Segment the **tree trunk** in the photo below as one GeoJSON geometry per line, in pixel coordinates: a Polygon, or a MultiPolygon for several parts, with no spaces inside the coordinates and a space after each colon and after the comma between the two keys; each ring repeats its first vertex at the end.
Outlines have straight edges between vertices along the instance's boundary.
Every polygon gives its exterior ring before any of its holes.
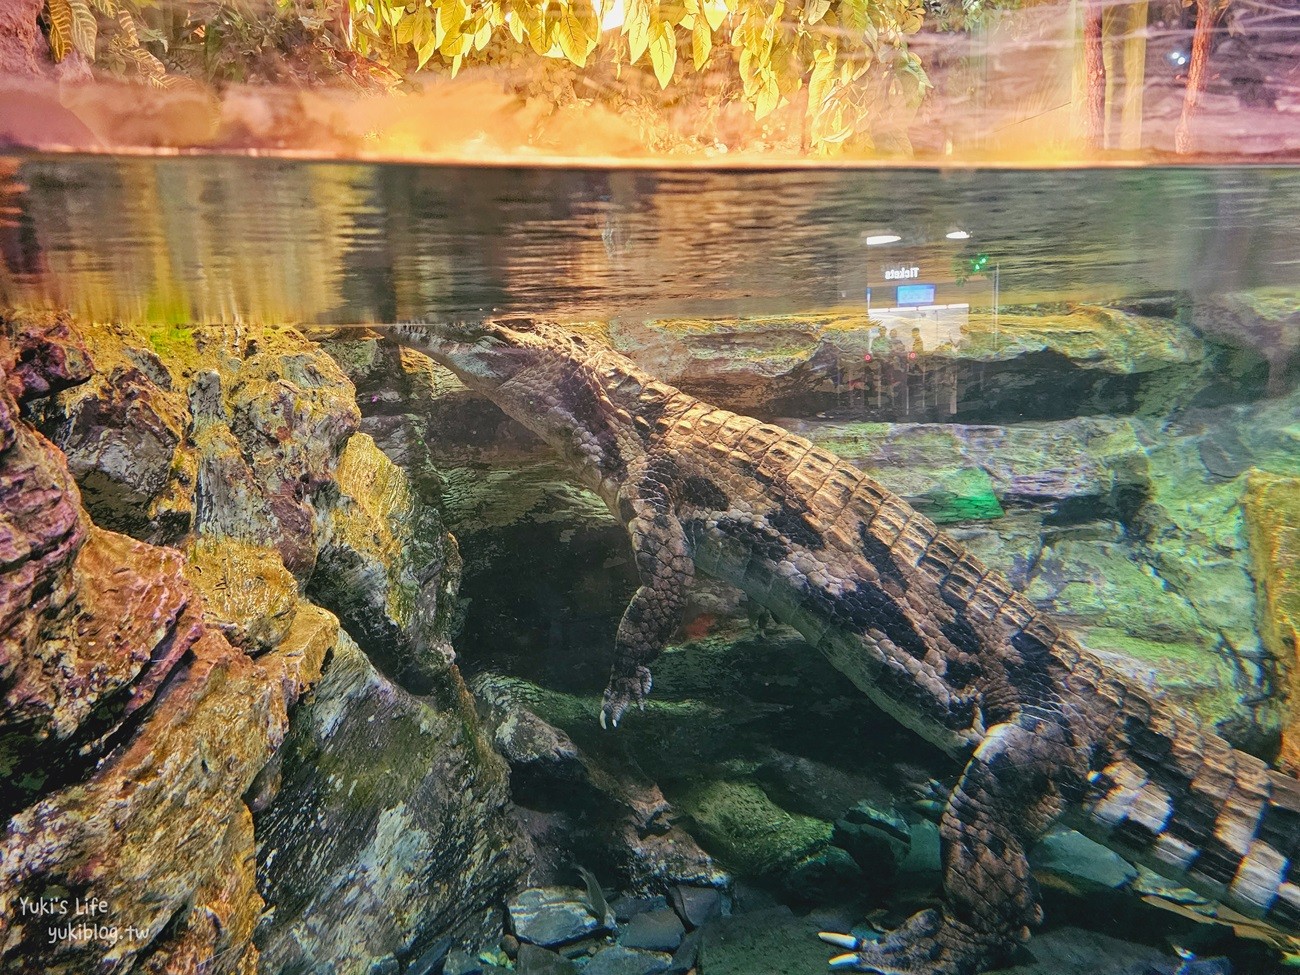
{"type": "Polygon", "coordinates": [[[1084,0],[1084,12],[1083,33],[1085,78],[1084,99],[1084,138],[1087,149],[1099,149],[1103,147],[1105,123],[1106,80],[1103,45],[1103,9],[1102,0],[1084,0]]]}
{"type": "Polygon", "coordinates": [[[1190,129],[1191,120],[1205,85],[1212,30],[1219,12],[1215,5],[1216,0],[1197,0],[1197,11],[1187,83],[1181,117],[1175,132],[1174,147],[1177,154],[1187,154],[1193,149],[1190,129]]]}

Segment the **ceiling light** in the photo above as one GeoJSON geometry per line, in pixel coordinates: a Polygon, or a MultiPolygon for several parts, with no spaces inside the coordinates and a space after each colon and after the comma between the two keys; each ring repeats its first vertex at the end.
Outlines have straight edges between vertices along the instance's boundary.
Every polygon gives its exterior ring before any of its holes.
{"type": "Polygon", "coordinates": [[[892,234],[877,234],[873,235],[869,235],[865,237],[865,244],[868,246],[874,246],[888,244],[900,241],[902,236],[892,234]]]}
{"type": "Polygon", "coordinates": [[[954,229],[946,234],[946,238],[952,240],[962,240],[969,239],[971,235],[969,232],[959,229],[954,229]]]}

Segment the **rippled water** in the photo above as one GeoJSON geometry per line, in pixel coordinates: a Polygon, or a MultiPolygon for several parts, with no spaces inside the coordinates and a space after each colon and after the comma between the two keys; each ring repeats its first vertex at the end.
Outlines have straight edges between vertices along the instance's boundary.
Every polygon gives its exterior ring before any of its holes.
{"type": "Polygon", "coordinates": [[[1001,304],[1104,299],[1289,284],[1300,281],[1300,170],[1285,168],[1013,170],[872,169],[708,171],[411,167],[237,158],[0,158],[0,303],[51,303],[98,320],[367,322],[414,316],[472,316],[491,310],[525,310],[570,319],[619,316],[737,316],[860,307],[873,265],[896,260],[939,268],[941,278],[984,253],[1000,272],[1001,304]],[[902,238],[887,247],[867,248],[866,236],[889,233],[902,238]],[[944,236],[957,229],[972,235],[958,242],[944,236]]]}

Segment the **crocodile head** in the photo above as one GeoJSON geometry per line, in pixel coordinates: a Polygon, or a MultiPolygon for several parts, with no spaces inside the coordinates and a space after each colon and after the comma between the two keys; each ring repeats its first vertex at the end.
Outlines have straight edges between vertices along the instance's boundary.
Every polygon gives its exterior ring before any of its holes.
{"type": "Polygon", "coordinates": [[[398,341],[421,351],[453,371],[468,386],[489,395],[537,363],[538,355],[537,342],[529,340],[527,332],[520,327],[528,323],[522,320],[487,320],[474,322],[416,323],[392,325],[387,332],[398,341]]]}
{"type": "Polygon", "coordinates": [[[391,326],[388,333],[399,342],[420,350],[455,373],[468,387],[492,400],[497,406],[574,460],[601,468],[617,457],[616,434],[608,427],[614,409],[599,378],[585,368],[599,347],[560,326],[525,318],[508,318],[465,323],[404,324],[391,326]]]}

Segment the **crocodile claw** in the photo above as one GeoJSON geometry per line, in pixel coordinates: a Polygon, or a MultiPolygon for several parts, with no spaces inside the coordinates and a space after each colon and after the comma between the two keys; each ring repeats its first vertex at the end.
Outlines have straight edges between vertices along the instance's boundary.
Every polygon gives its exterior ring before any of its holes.
{"type": "Polygon", "coordinates": [[[643,666],[638,666],[632,675],[612,677],[604,693],[600,717],[601,729],[617,728],[623,715],[631,703],[635,702],[640,710],[645,709],[645,700],[651,690],[652,680],[650,670],[643,666]]]}
{"type": "Polygon", "coordinates": [[[854,951],[859,950],[863,944],[863,940],[852,935],[830,932],[819,932],[818,937],[826,943],[854,951]]]}
{"type": "Polygon", "coordinates": [[[834,969],[844,968],[865,971],[871,971],[862,967],[862,959],[861,950],[868,945],[874,943],[867,940],[853,935],[833,932],[819,932],[818,936],[822,941],[840,948],[848,949],[847,953],[835,956],[829,960],[828,965],[834,969]]]}

